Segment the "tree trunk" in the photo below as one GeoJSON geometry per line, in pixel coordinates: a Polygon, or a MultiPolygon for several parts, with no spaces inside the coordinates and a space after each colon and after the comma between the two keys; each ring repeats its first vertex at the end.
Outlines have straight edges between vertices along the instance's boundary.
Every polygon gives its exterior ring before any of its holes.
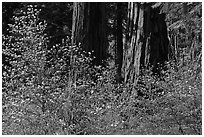
{"type": "Polygon", "coordinates": [[[95,2],[89,3],[79,2],[75,2],[73,6],[74,7],[73,12],[73,16],[72,35],[72,44],[79,45],[80,43],[82,47],[85,51],[90,52],[94,51],[93,52],[93,56],[95,56],[95,58],[93,62],[95,65],[99,65],[103,64],[103,60],[106,59],[107,40],[106,35],[106,20],[105,7],[105,3],[93,3],[95,2]]]}
{"type": "Polygon", "coordinates": [[[140,64],[141,50],[143,42],[144,32],[143,26],[144,24],[144,5],[139,3],[134,3],[130,2],[128,5],[128,11],[127,26],[127,30],[124,55],[123,63],[124,79],[125,82],[128,82],[136,84],[138,79],[139,73],[140,64]]]}
{"type": "Polygon", "coordinates": [[[122,78],[121,71],[122,67],[123,53],[123,30],[122,32],[123,28],[122,25],[123,21],[123,17],[122,16],[123,12],[122,3],[118,2],[120,3],[117,3],[117,30],[116,41],[117,39],[116,45],[117,43],[116,48],[116,57],[117,73],[116,78],[117,82],[120,82],[118,83],[122,82],[122,78]]]}
{"type": "Polygon", "coordinates": [[[134,85],[136,85],[139,77],[141,67],[144,67],[153,66],[153,72],[158,73],[159,73],[158,67],[159,69],[158,63],[162,64],[166,61],[168,60],[169,48],[168,50],[169,42],[167,32],[167,27],[165,21],[165,15],[164,13],[160,14],[160,7],[156,7],[152,8],[152,3],[132,3],[132,2],[128,4],[128,11],[127,26],[126,43],[124,48],[123,67],[124,80],[125,82],[129,82],[134,85]]]}
{"type": "Polygon", "coordinates": [[[161,73],[160,72],[160,65],[165,64],[163,63],[169,59],[169,42],[167,28],[165,20],[165,15],[164,13],[160,13],[160,7],[156,7],[152,8],[151,5],[151,3],[146,3],[148,4],[145,4],[144,24],[144,43],[142,47],[142,53],[141,62],[142,66],[153,66],[153,72],[157,74],[161,73]]]}

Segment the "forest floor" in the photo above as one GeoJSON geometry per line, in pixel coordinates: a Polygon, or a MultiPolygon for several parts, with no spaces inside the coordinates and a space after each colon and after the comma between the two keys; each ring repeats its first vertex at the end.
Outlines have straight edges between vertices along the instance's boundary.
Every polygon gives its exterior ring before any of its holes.
{"type": "Polygon", "coordinates": [[[53,92],[49,92],[49,96],[47,95],[44,111],[42,106],[38,100],[37,87],[28,86],[21,90],[25,91],[25,94],[29,89],[33,95],[27,98],[18,97],[19,91],[16,91],[16,97],[12,96],[6,96],[11,99],[7,101],[6,105],[3,105],[2,118],[2,133],[6,135],[11,134],[28,134],[26,135],[35,134],[87,134],[91,135],[95,134],[106,135],[176,135],[184,134],[187,135],[202,134],[202,117],[201,113],[202,107],[201,72],[193,64],[181,67],[178,71],[171,69],[164,80],[160,80],[147,72],[141,77],[141,83],[137,85],[139,86],[134,88],[127,84],[116,84],[113,80],[114,75],[113,70],[108,69],[103,71],[103,73],[95,85],[91,84],[84,84],[74,87],[69,87],[61,91],[64,93],[67,91],[68,95],[63,95],[53,87],[54,88],[53,92]],[[63,96],[58,95],[59,92],[63,96]]]}

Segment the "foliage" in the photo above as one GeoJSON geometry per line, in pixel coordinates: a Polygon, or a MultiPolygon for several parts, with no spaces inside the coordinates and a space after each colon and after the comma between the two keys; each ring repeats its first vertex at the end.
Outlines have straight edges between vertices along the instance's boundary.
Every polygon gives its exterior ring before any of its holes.
{"type": "Polygon", "coordinates": [[[73,108],[71,112],[77,122],[74,124],[75,129],[73,134],[145,134],[201,134],[201,108],[202,110],[201,101],[201,72],[197,70],[199,67],[196,63],[186,66],[182,66],[179,71],[175,70],[172,64],[168,63],[168,69],[164,72],[164,76],[162,81],[150,74],[151,71],[144,72],[140,79],[144,81],[136,87],[129,86],[126,84],[115,84],[111,74],[115,72],[114,68],[104,71],[108,73],[102,75],[99,83],[91,87],[89,85],[85,86],[77,87],[74,91],[71,99],[73,103],[73,108]],[[143,94],[138,94],[141,89],[143,89],[143,94]]]}
{"type": "MultiPolygon", "coordinates": [[[[55,50],[56,56],[53,58],[55,66],[47,67],[48,62],[46,60],[47,55],[52,51],[47,50],[47,45],[48,39],[44,31],[46,27],[46,22],[40,22],[38,15],[40,10],[34,9],[32,5],[28,5],[28,9],[20,16],[14,17],[15,23],[9,27],[11,27],[11,36],[3,36],[3,44],[4,46],[3,53],[14,57],[14,61],[10,61],[12,65],[11,69],[8,68],[8,72],[3,72],[3,134],[53,134],[61,125],[60,117],[58,114],[63,108],[63,104],[66,103],[69,87],[74,83],[70,83],[73,79],[73,73],[84,73],[88,68],[88,63],[90,59],[80,52],[78,47],[69,45],[69,39],[63,41],[61,45],[57,45],[54,47],[58,47],[58,50],[52,49],[50,50],[55,50]],[[63,53],[63,56],[58,57],[59,53],[63,53]],[[72,73],[67,73],[71,71],[72,73]]],[[[85,77],[77,76],[77,79],[81,79],[85,77]]]]}
{"type": "Polygon", "coordinates": [[[193,54],[191,58],[193,59],[198,57],[201,53],[202,43],[201,44],[202,38],[202,3],[200,2],[188,2],[184,3],[182,2],[180,3],[165,3],[163,7],[163,12],[164,12],[168,13],[166,17],[166,20],[168,25],[170,36],[172,35],[177,37],[178,51],[180,51],[180,54],[189,54],[187,55],[193,54]],[[186,48],[185,50],[184,52],[184,48],[186,48]]]}
{"type": "Polygon", "coordinates": [[[37,7],[41,9],[41,12],[39,13],[39,17],[41,21],[45,20],[47,23],[47,27],[45,28],[45,32],[48,34],[49,38],[49,40],[48,49],[52,48],[55,44],[57,44],[61,43],[61,40],[66,38],[67,36],[71,37],[72,19],[72,3],[70,2],[65,2],[67,3],[61,2],[51,2],[53,3],[46,2],[42,2],[40,3],[36,2],[37,7]]]}

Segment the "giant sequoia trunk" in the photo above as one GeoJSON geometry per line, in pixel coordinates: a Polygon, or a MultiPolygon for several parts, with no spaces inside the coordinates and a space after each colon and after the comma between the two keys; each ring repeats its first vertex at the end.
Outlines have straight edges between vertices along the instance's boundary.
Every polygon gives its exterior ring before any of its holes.
{"type": "Polygon", "coordinates": [[[138,80],[138,77],[140,73],[140,69],[143,65],[145,67],[149,66],[153,66],[153,71],[157,73],[158,63],[164,63],[164,61],[168,60],[168,43],[169,45],[167,34],[167,29],[165,21],[165,14],[161,14],[159,13],[160,11],[159,7],[155,8],[151,7],[152,3],[132,3],[132,2],[128,4],[128,13],[127,24],[126,31],[127,29],[126,40],[124,49],[123,66],[123,70],[124,78],[125,82],[129,82],[128,81],[134,85],[136,85],[138,80]]]}
{"type": "Polygon", "coordinates": [[[150,65],[153,66],[153,72],[159,73],[158,67],[159,69],[158,63],[161,64],[168,60],[169,51],[169,42],[167,28],[165,20],[165,14],[163,13],[160,14],[160,7],[158,7],[152,8],[151,5],[153,4],[149,3],[144,5],[145,6],[144,23],[144,42],[142,48],[141,61],[141,65],[146,66],[150,65]]]}
{"type": "Polygon", "coordinates": [[[121,68],[122,68],[123,52],[123,30],[122,32],[123,28],[122,24],[123,22],[123,9],[124,11],[122,3],[118,2],[120,3],[117,3],[117,29],[116,33],[117,31],[116,40],[116,60],[117,70],[117,74],[116,78],[117,82],[120,82],[118,83],[122,82],[121,68]]]}
{"type": "Polygon", "coordinates": [[[93,3],[75,2],[73,6],[74,7],[73,12],[73,16],[72,35],[72,44],[79,45],[80,43],[82,47],[85,51],[90,52],[94,51],[93,52],[93,56],[95,56],[95,59],[93,63],[97,65],[101,65],[106,57],[106,50],[107,44],[106,31],[105,7],[105,3],[93,3]]]}
{"type": "Polygon", "coordinates": [[[126,40],[124,50],[123,68],[124,74],[124,78],[125,82],[129,81],[129,79],[131,83],[137,83],[137,79],[139,75],[140,61],[142,45],[143,45],[144,31],[144,27],[143,29],[144,23],[144,5],[142,4],[136,3],[132,3],[132,2],[128,4],[128,13],[127,28],[126,40]]]}

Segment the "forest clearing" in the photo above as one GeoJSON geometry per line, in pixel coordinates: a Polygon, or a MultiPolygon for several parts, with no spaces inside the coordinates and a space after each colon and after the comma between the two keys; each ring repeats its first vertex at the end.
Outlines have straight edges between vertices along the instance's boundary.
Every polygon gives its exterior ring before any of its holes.
{"type": "Polygon", "coordinates": [[[202,135],[202,69],[201,65],[202,59],[202,2],[2,2],[2,135],[9,135],[202,135]]]}

